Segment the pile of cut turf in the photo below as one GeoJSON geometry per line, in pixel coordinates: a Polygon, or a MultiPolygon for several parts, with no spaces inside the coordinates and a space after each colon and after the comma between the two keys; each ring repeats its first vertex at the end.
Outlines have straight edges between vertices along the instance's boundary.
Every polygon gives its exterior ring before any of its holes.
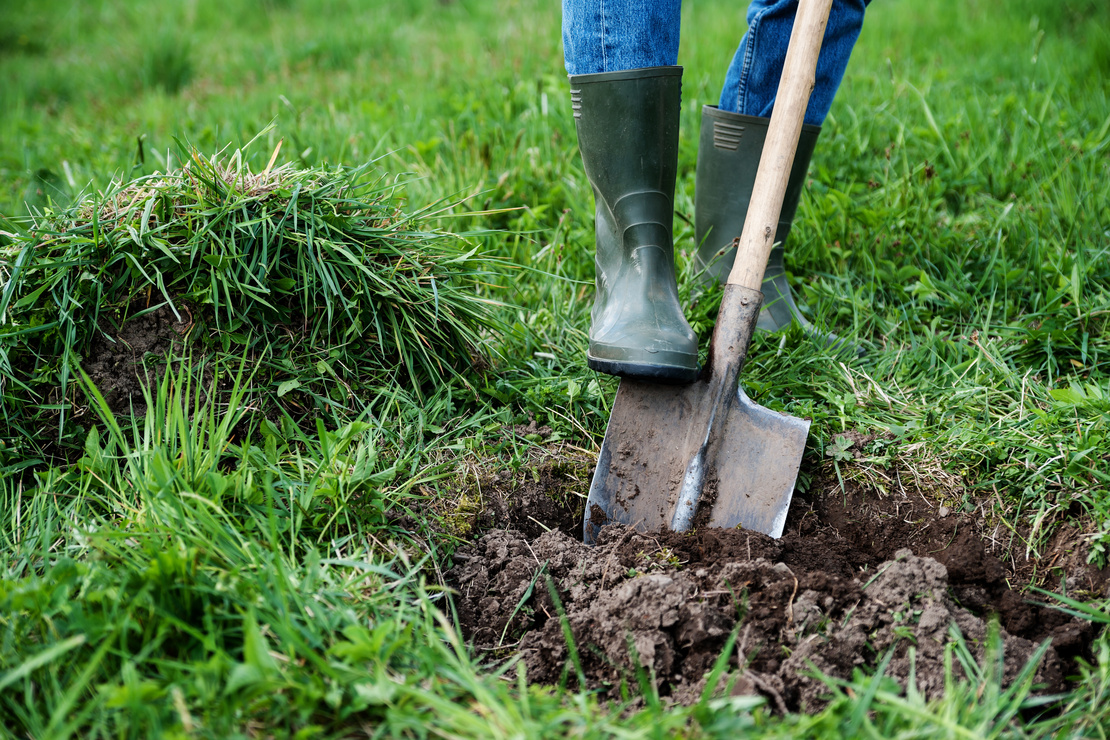
{"type": "MultiPolygon", "coordinates": [[[[301,410],[324,405],[352,405],[361,390],[396,383],[418,392],[481,363],[483,338],[497,328],[496,302],[482,296],[494,270],[470,237],[428,229],[424,212],[402,212],[394,185],[368,177],[369,167],[308,168],[280,165],[254,174],[238,152],[226,159],[201,157],[193,150],[183,168],[119,183],[66,209],[37,216],[25,231],[7,232],[0,250],[0,470],[43,454],[35,439],[66,437],[77,400],[70,391],[80,364],[98,381],[126,388],[144,383],[143,359],[161,359],[172,351],[244,354],[267,372],[263,382],[281,398],[299,390],[301,410]]],[[[117,409],[124,412],[133,398],[123,392],[117,409]]]]}

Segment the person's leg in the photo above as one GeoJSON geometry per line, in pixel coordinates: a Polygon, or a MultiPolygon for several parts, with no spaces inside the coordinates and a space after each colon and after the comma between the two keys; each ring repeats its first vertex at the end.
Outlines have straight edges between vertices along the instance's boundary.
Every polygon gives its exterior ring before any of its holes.
{"type": "MultiPolygon", "coordinates": [[[[770,117],[781,76],[798,0],[752,0],[747,13],[748,27],[729,67],[718,105],[722,110],[765,118],[770,117]]],[[[821,125],[827,115],[862,27],[867,0],[834,0],[817,65],[815,86],[806,112],[805,124],[821,125]]]]}
{"type": "Polygon", "coordinates": [[[679,40],[681,0],[562,0],[563,22],[562,30],[566,71],[571,75],[611,72],[650,67],[672,66],[677,63],[679,40]]]}
{"type": "Polygon", "coordinates": [[[595,201],[595,263],[596,287],[587,354],[588,365],[598,372],[673,382],[691,382],[697,376],[697,338],[685,318],[677,295],[672,230],[682,71],[677,65],[680,0],[564,0],[564,47],[577,135],[585,173],[593,189],[595,201]]]}
{"type": "MultiPolygon", "coordinates": [[[[704,106],[695,193],[697,253],[695,264],[707,278],[725,282],[735,257],[732,241],[741,234],[786,54],[798,0],[753,0],[748,12],[748,27],[727,73],[718,106],[704,106]]],[[[832,333],[817,330],[803,316],[794,299],[786,275],[784,253],[808,167],[821,127],[842,79],[851,52],[860,33],[867,0],[834,0],[816,70],[816,79],[784,199],[775,244],[769,258],[763,281],[764,304],[757,327],[774,332],[796,321],[812,336],[833,346],[860,352],[859,348],[849,346],[832,333]]]]}

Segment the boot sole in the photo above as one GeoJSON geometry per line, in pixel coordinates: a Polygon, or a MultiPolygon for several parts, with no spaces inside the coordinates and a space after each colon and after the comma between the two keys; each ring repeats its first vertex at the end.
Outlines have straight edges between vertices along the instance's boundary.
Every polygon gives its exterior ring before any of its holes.
{"type": "Polygon", "coordinates": [[[700,367],[696,366],[692,368],[597,359],[587,356],[588,366],[594,371],[621,377],[676,385],[691,383],[697,379],[700,373],[700,367]]]}

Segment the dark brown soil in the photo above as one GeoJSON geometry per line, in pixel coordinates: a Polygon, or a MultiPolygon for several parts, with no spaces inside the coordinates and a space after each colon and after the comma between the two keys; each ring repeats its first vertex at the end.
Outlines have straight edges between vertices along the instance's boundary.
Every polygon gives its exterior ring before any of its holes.
{"type": "Polygon", "coordinates": [[[133,408],[139,415],[145,411],[142,389],[156,383],[162,371],[160,367],[175,343],[181,342],[191,326],[191,314],[185,305],[179,301],[178,309],[180,319],[167,304],[136,316],[143,308],[138,305],[133,307],[130,318],[124,321],[118,316],[115,321],[101,320],[99,332],[84,357],[83,367],[114,413],[129,413],[133,408]]]}
{"type": "MultiPolygon", "coordinates": [[[[533,682],[577,681],[560,614],[565,614],[587,684],[619,697],[623,686],[636,687],[638,665],[662,694],[680,702],[697,701],[705,687],[705,678],[734,630],[738,638],[729,662],[732,693],[761,693],[780,711],[820,708],[829,689],[812,671],[847,680],[857,668],[872,670],[890,653],[887,673],[904,684],[913,670],[917,689],[932,697],[944,690],[944,649],[957,629],[974,655],[984,658],[991,621],[997,620],[1007,682],[1017,674],[1044,639],[1053,641],[1036,670],[1040,693],[1061,690],[1076,657],[1085,656],[1094,635],[1092,625],[1030,602],[1021,589],[1029,567],[999,560],[1001,545],[984,536],[978,516],[951,513],[915,490],[882,497],[851,482],[845,495],[834,476],[818,478],[811,501],[795,499],[784,536],[778,540],[745,531],[705,529],[688,533],[639,534],[618,526],[605,527],[598,545],[590,548],[579,541],[580,506],[569,528],[563,511],[556,530],[490,530],[472,546],[459,551],[447,580],[458,592],[456,603],[463,631],[475,647],[499,659],[520,652],[533,682]]],[[[1107,586],[1098,571],[1062,562],[1072,590],[1107,586]]],[[[528,500],[544,498],[542,473],[528,500]]],[[[493,522],[505,528],[506,516],[493,522]]]]}

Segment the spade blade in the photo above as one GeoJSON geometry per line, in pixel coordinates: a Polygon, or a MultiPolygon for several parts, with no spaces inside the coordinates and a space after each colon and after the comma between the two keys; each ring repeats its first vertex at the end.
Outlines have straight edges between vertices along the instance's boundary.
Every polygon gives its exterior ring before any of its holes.
{"type": "Polygon", "coordinates": [[[741,526],[777,537],[781,536],[810,425],[808,421],[767,409],[753,402],[737,384],[762,296],[756,291],[729,290],[717,328],[736,327],[735,333],[715,335],[710,354],[710,368],[703,378],[687,386],[671,386],[625,378],[620,383],[588,497],[584,523],[584,540],[593,543],[601,526],[617,521],[645,532],[666,528],[683,531],[696,522],[721,527],[741,526]]]}

